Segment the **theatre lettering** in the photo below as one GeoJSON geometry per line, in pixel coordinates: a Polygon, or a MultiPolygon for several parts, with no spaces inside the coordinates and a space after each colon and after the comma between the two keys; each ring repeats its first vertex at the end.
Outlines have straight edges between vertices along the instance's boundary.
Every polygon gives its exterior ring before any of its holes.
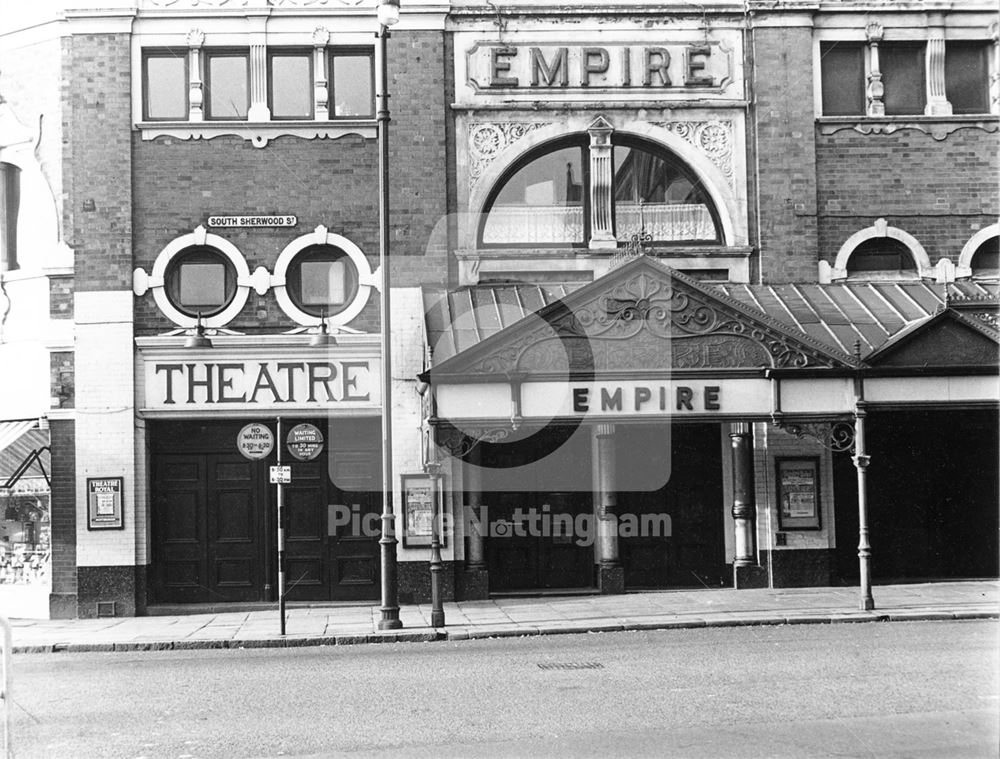
{"type": "Polygon", "coordinates": [[[295,407],[335,405],[368,407],[377,404],[377,369],[371,359],[360,357],[340,360],[223,360],[212,362],[160,361],[147,364],[147,404],[151,407],[168,408],[180,406],[253,407],[279,405],[295,407]]]}
{"type": "Polygon", "coordinates": [[[607,44],[580,46],[497,45],[474,48],[467,53],[470,84],[479,89],[641,88],[654,89],[677,88],[717,88],[731,76],[729,57],[716,43],[700,43],[696,44],[669,44],[640,46],[607,44]]]}
{"type": "Polygon", "coordinates": [[[588,386],[572,388],[573,413],[597,412],[602,413],[627,412],[716,411],[721,410],[721,386],[713,385],[694,387],[681,385],[667,386],[632,385],[628,386],[588,386]]]}

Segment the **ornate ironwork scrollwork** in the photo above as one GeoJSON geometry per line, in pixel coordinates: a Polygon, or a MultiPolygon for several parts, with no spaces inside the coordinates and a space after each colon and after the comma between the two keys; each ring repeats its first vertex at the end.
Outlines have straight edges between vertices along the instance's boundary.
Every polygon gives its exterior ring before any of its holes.
{"type": "Polygon", "coordinates": [[[849,452],[854,450],[855,442],[855,429],[853,423],[842,420],[831,422],[802,423],[786,422],[776,422],[776,426],[800,439],[809,438],[819,443],[823,448],[835,452],[849,452]]]}
{"type": "Polygon", "coordinates": [[[434,436],[436,444],[446,450],[455,458],[463,458],[468,455],[481,443],[496,443],[506,439],[511,435],[512,431],[511,427],[473,427],[460,429],[450,425],[443,427],[439,425],[434,427],[434,436]]]}

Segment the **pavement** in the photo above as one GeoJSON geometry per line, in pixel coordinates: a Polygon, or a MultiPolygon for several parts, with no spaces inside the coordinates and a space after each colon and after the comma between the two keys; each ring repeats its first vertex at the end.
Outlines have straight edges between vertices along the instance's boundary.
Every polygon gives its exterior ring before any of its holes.
{"type": "Polygon", "coordinates": [[[379,631],[380,607],[369,605],[290,606],[286,610],[286,635],[281,635],[277,607],[241,611],[215,610],[211,612],[142,617],[63,620],[11,619],[13,653],[29,653],[246,648],[339,645],[386,642],[423,642],[556,634],[763,625],[853,623],[881,621],[992,619],[1000,618],[1000,581],[984,580],[874,586],[875,611],[860,611],[858,587],[733,590],[723,589],[647,591],[612,596],[578,595],[492,598],[488,600],[444,603],[446,626],[431,627],[431,605],[405,605],[400,608],[401,630],[379,631]]]}

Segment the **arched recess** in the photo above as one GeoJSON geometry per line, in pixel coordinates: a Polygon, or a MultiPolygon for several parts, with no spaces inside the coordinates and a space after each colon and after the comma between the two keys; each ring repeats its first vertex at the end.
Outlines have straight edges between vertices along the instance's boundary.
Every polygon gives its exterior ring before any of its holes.
{"type": "Polygon", "coordinates": [[[991,238],[1000,236],[1000,223],[995,223],[980,230],[971,237],[967,242],[960,253],[955,273],[956,277],[971,277],[973,274],[972,264],[974,255],[983,244],[991,238]]]}
{"type": "Polygon", "coordinates": [[[710,159],[678,135],[664,128],[638,121],[631,121],[616,125],[613,118],[574,117],[558,124],[552,124],[534,129],[498,155],[494,161],[483,171],[470,193],[468,206],[469,214],[463,229],[463,247],[470,248],[475,246],[477,232],[492,191],[508,174],[512,167],[519,163],[528,155],[537,151],[547,145],[581,136],[588,137],[588,131],[597,120],[603,120],[613,126],[613,135],[625,135],[645,140],[675,155],[689,167],[703,184],[717,211],[725,245],[746,245],[748,237],[745,212],[722,172],[710,159]]]}
{"type": "Polygon", "coordinates": [[[906,247],[912,256],[917,273],[920,278],[935,278],[935,271],[924,248],[917,239],[905,231],[898,228],[889,226],[884,218],[880,218],[871,226],[858,231],[849,237],[839,249],[830,275],[833,281],[846,279],[848,275],[848,264],[851,256],[860,244],[868,240],[879,238],[890,238],[896,240],[906,247]]]}

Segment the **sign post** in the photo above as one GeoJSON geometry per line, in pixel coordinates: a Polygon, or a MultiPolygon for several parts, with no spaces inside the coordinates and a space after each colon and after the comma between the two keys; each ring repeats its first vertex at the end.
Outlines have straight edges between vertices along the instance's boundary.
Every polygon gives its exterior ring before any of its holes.
{"type": "MultiPolygon", "coordinates": [[[[278,476],[277,481],[277,544],[278,566],[278,592],[280,623],[280,633],[283,637],[286,633],[285,581],[284,532],[284,521],[283,508],[284,504],[283,481],[287,478],[278,476]]],[[[282,450],[283,446],[279,444],[277,448],[277,468],[282,469],[282,450]]],[[[282,421],[280,415],[277,419],[277,437],[280,442],[282,438],[282,421]]],[[[286,480],[290,481],[290,477],[286,480]]]]}

